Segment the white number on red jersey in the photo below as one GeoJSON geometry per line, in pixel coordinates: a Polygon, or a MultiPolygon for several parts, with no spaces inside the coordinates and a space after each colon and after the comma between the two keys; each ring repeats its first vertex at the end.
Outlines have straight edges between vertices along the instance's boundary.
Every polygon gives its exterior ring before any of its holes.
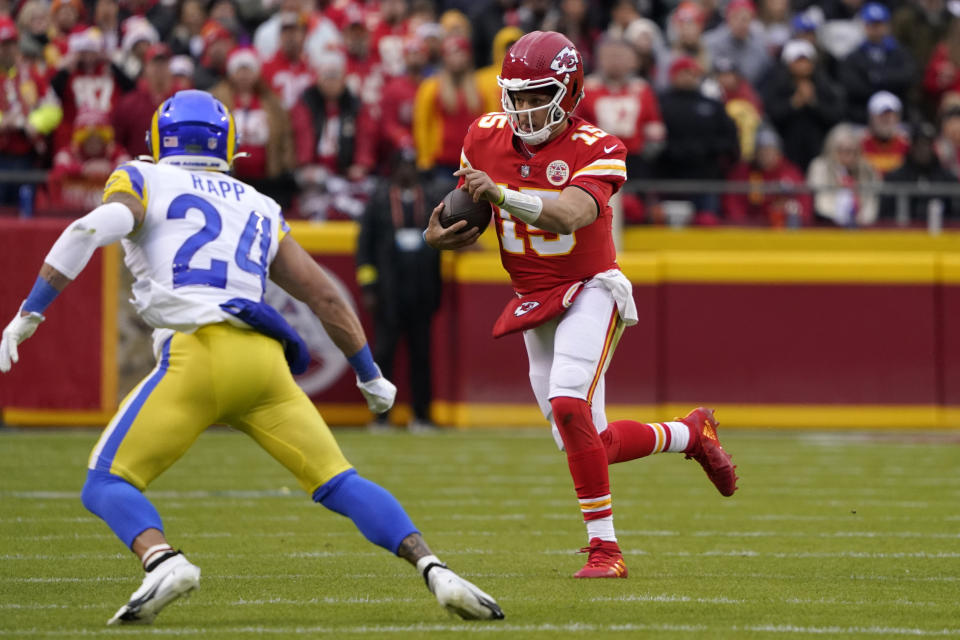
{"type": "Polygon", "coordinates": [[[477,123],[477,127],[482,128],[494,128],[501,129],[507,124],[509,115],[502,113],[498,113],[489,113],[481,117],[477,123]]]}
{"type": "MultiPolygon", "coordinates": [[[[575,233],[571,234],[560,234],[549,232],[521,222],[518,229],[518,222],[512,218],[508,212],[500,210],[499,214],[501,218],[501,247],[505,252],[513,254],[523,254],[528,253],[542,257],[556,256],[569,254],[576,245],[575,233]]],[[[521,187],[520,191],[546,199],[555,199],[559,197],[560,192],[555,190],[545,190],[521,187]]]]}
{"type": "Polygon", "coordinates": [[[589,146],[595,143],[596,141],[609,135],[608,133],[598,127],[588,124],[582,124],[571,137],[571,140],[580,140],[589,146]]]}

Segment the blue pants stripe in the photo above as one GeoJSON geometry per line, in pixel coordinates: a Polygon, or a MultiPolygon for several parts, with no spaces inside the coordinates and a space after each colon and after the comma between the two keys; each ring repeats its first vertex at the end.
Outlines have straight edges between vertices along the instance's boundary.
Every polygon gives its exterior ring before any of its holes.
{"type": "Polygon", "coordinates": [[[101,452],[94,468],[99,471],[110,472],[114,458],[119,447],[133,422],[136,418],[149,396],[162,379],[168,369],[171,337],[164,343],[159,365],[157,369],[140,389],[136,396],[129,404],[110,435],[101,452]]]}

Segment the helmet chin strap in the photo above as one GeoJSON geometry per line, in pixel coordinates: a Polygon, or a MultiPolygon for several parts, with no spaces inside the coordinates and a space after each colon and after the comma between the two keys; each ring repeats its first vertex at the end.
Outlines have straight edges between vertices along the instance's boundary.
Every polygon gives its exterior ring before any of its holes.
{"type": "Polygon", "coordinates": [[[548,140],[553,131],[552,127],[545,126],[537,131],[530,133],[525,133],[521,132],[517,134],[526,144],[537,145],[544,143],[548,140]]]}
{"type": "Polygon", "coordinates": [[[549,140],[554,131],[556,126],[563,123],[565,114],[562,113],[557,121],[553,122],[554,116],[559,110],[559,106],[551,104],[541,108],[545,109],[550,106],[548,114],[548,122],[542,127],[535,131],[525,132],[520,128],[520,119],[521,115],[526,116],[528,125],[533,129],[532,112],[537,109],[531,109],[516,113],[515,116],[516,121],[511,117],[511,125],[516,135],[527,144],[536,145],[542,144],[549,140]]]}

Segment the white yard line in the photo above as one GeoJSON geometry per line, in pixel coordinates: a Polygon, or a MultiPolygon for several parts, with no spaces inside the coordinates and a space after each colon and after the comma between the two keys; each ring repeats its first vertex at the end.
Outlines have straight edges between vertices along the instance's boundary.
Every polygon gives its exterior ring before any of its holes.
{"type": "MultiPolygon", "coordinates": [[[[697,597],[675,594],[630,594],[621,596],[604,596],[592,597],[589,601],[600,602],[641,602],[674,603],[719,604],[757,606],[765,606],[771,602],[767,599],[738,599],[723,597],[697,597]]],[[[945,603],[927,602],[919,602],[904,600],[881,601],[877,600],[860,600],[854,601],[823,598],[814,599],[794,598],[775,599],[775,602],[791,605],[814,605],[856,607],[862,606],[933,607],[946,607],[945,603]]]]}
{"type": "MultiPolygon", "coordinates": [[[[669,624],[595,624],[581,623],[528,625],[505,623],[479,624],[439,624],[420,623],[404,625],[310,626],[286,627],[257,626],[231,627],[213,630],[208,628],[119,627],[111,630],[110,635],[147,635],[170,636],[207,635],[213,632],[219,635],[244,636],[283,636],[288,637],[323,634],[340,635],[375,634],[423,634],[457,632],[489,635],[527,633],[570,633],[593,634],[600,632],[652,632],[693,634],[747,631],[774,634],[852,635],[891,637],[896,636],[923,637],[960,637],[960,629],[928,629],[912,627],[808,626],[786,624],[772,625],[720,626],[669,624]]],[[[33,636],[58,637],[94,637],[104,635],[101,630],[84,629],[58,630],[23,629],[7,631],[0,629],[0,636],[24,637],[33,636]]]]}
{"type": "MultiPolygon", "coordinates": [[[[866,559],[960,559],[960,552],[934,551],[890,552],[874,552],[847,550],[827,552],[790,552],[760,551],[748,549],[711,550],[699,552],[677,551],[649,551],[642,549],[628,549],[623,552],[625,556],[700,557],[725,557],[799,559],[841,558],[866,559]]],[[[116,553],[80,553],[31,554],[0,554],[0,560],[13,561],[66,560],[107,560],[127,558],[128,554],[116,553]]],[[[271,557],[289,559],[375,557],[382,556],[382,551],[373,549],[369,551],[297,551],[271,554],[271,557]]],[[[241,559],[247,557],[262,557],[260,551],[248,553],[193,552],[190,557],[198,559],[241,559]]],[[[497,549],[471,548],[442,548],[437,551],[447,555],[496,555],[502,552],[497,549]]],[[[547,549],[534,553],[551,556],[562,555],[573,555],[577,552],[572,549],[547,549]]],[[[9,579],[0,577],[0,582],[9,579]]]]}

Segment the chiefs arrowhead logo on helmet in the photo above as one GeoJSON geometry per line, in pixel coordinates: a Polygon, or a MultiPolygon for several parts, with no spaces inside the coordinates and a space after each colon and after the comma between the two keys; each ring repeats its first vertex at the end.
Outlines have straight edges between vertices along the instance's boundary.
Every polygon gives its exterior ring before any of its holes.
{"type": "Polygon", "coordinates": [[[504,112],[511,116],[509,121],[514,134],[529,143],[538,144],[545,142],[550,136],[573,112],[583,95],[584,77],[582,59],[572,42],[565,35],[555,32],[536,31],[523,36],[512,45],[505,56],[498,83],[502,89],[502,103],[504,112]],[[549,104],[528,109],[517,109],[512,95],[526,91],[550,92],[553,96],[549,104]],[[543,126],[533,129],[531,125],[534,113],[540,110],[546,111],[547,117],[543,126]],[[519,126],[522,118],[525,126],[519,126]]]}
{"type": "Polygon", "coordinates": [[[550,64],[550,68],[559,73],[572,73],[576,71],[578,67],[579,59],[578,52],[573,47],[567,46],[562,49],[556,56],[550,64]]]}

